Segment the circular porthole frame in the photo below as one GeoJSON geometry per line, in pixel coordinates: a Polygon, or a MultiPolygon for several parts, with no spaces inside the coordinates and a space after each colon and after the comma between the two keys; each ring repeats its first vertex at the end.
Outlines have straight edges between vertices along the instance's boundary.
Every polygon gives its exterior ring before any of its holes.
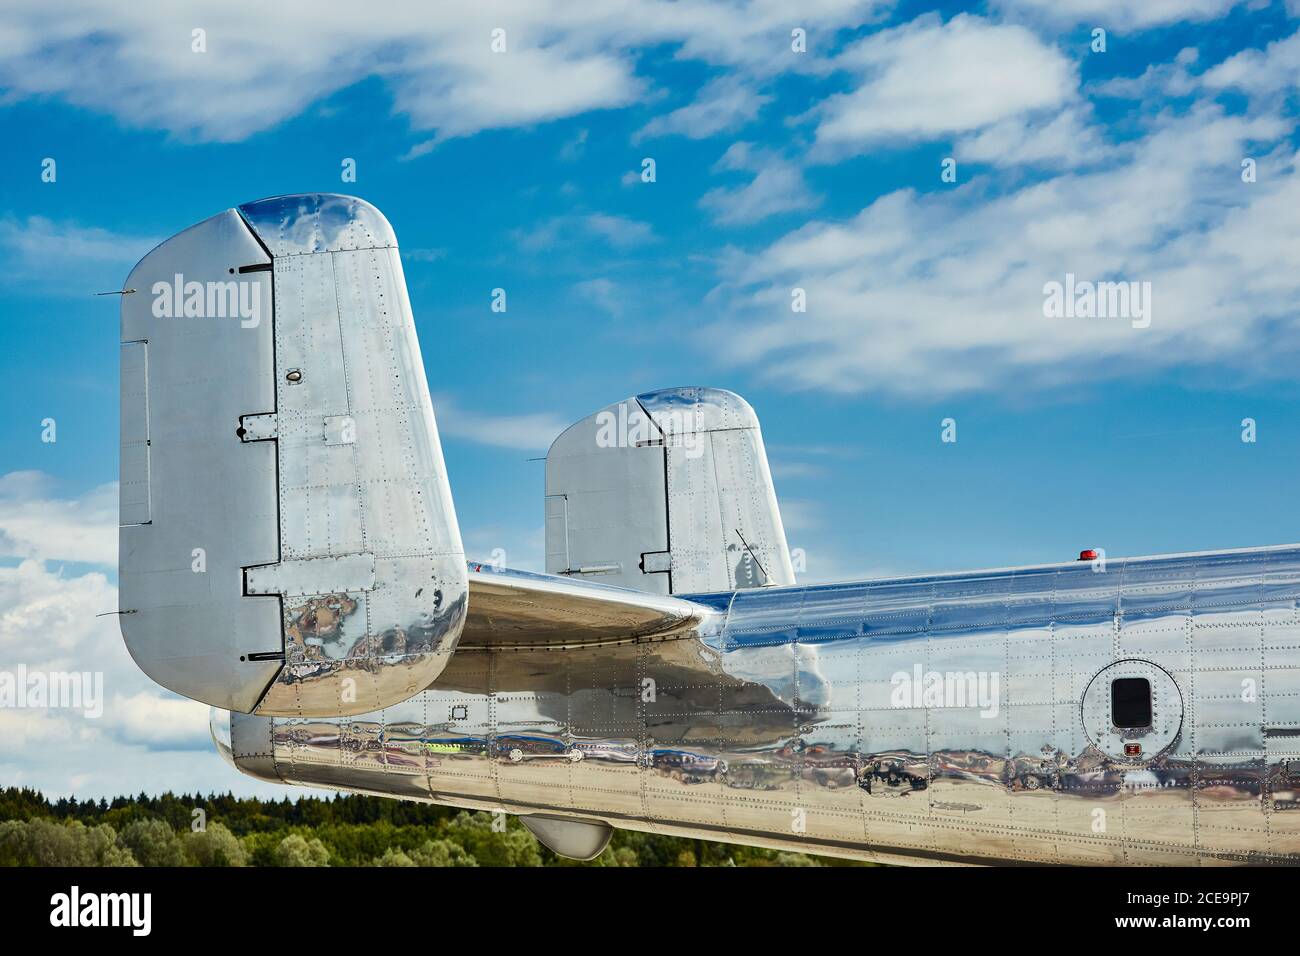
{"type": "Polygon", "coordinates": [[[1146,765],[1172,747],[1179,738],[1185,715],[1185,704],[1181,688],[1169,672],[1151,661],[1133,658],[1113,662],[1095,674],[1085,689],[1080,702],[1080,716],[1085,735],[1091,744],[1108,757],[1120,763],[1136,766],[1146,765]],[[1145,678],[1150,682],[1152,698],[1152,724],[1148,729],[1118,728],[1112,723],[1110,689],[1112,681],[1121,678],[1145,678]],[[1142,752],[1137,755],[1125,754],[1125,745],[1140,744],[1142,752]]]}

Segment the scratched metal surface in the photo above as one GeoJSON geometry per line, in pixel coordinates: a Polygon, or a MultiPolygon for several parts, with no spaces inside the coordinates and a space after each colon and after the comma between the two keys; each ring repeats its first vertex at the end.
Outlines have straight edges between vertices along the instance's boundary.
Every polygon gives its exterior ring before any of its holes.
{"type": "Polygon", "coordinates": [[[1108,561],[1103,571],[1087,563],[799,588],[750,590],[700,599],[726,612],[679,639],[556,650],[460,649],[432,687],[400,705],[348,719],[234,717],[233,760],[245,771],[270,779],[490,809],[604,820],[616,826],[893,862],[997,862],[1159,865],[1300,861],[1300,548],[1284,548],[1108,561]],[[1129,757],[1104,731],[1107,703],[1088,690],[1129,672],[1152,675],[1155,714],[1140,757],[1129,757]],[[921,673],[984,675],[973,701],[900,699],[919,667],[921,673]]]}

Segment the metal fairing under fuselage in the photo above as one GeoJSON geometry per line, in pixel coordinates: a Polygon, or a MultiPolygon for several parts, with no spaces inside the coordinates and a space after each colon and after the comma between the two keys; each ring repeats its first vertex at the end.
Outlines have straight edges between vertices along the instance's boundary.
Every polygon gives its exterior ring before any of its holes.
{"type": "Polygon", "coordinates": [[[681,635],[610,643],[506,649],[461,644],[436,682],[414,698],[372,714],[325,719],[232,715],[233,761],[244,771],[266,779],[457,805],[886,862],[1145,864],[1300,863],[1300,547],[1285,547],[689,596],[715,612],[681,635]],[[1147,688],[1134,717],[1124,688],[1147,688]]]}

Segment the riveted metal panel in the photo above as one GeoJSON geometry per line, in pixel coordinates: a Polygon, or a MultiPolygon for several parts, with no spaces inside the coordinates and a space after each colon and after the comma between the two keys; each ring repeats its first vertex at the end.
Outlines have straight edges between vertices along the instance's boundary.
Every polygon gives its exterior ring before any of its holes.
{"type": "MultiPolygon", "coordinates": [[[[436,802],[604,822],[608,825],[889,862],[1103,864],[1113,865],[1294,863],[1300,860],[1300,622],[1297,618],[1300,548],[1109,561],[1104,570],[1074,565],[912,577],[841,585],[751,590],[707,597],[716,611],[670,637],[585,646],[461,647],[449,668],[423,693],[430,732],[456,753],[428,764],[428,790],[436,802]],[[1108,690],[1114,675],[1148,677],[1156,697],[1150,731],[1114,729],[1108,690]]],[[[293,750],[276,731],[277,766],[290,780],[403,796],[423,793],[408,763],[379,769],[344,755],[285,765],[293,750]]],[[[336,719],[316,729],[317,748],[332,755],[370,738],[336,719]]],[[[394,717],[393,735],[410,737],[413,720],[394,717]]]]}
{"type": "Polygon", "coordinates": [[[656,593],[689,593],[794,584],[794,573],[757,419],[749,405],[732,393],[717,389],[690,387],[646,393],[609,406],[569,428],[552,445],[547,457],[547,571],[599,577],[608,583],[656,593]],[[563,500],[564,521],[556,503],[563,500]]]}
{"type": "Polygon", "coordinates": [[[308,717],[366,713],[414,696],[440,672],[456,643],[467,606],[467,573],[419,347],[392,230],[377,209],[350,197],[307,195],[270,199],[228,211],[167,241],[134,269],[123,300],[124,526],[121,530],[122,628],[128,647],[145,672],[173,690],[226,709],[308,717]]]}
{"type": "MultiPolygon", "coordinates": [[[[325,652],[331,643],[288,642],[285,669],[257,708],[263,714],[361,713],[406,699],[424,687],[442,670],[458,639],[466,609],[468,575],[397,249],[390,246],[361,247],[355,238],[324,244],[334,251],[298,251],[275,259],[278,424],[281,563],[250,573],[250,583],[278,575],[285,600],[286,630],[290,634],[305,614],[319,619],[321,610],[292,596],[317,594],[317,601],[357,608],[358,639],[348,641],[341,659],[325,652]]],[[[257,210],[241,207],[254,225],[262,222],[257,210]]],[[[322,243],[304,237],[304,249],[314,249],[322,243]]],[[[375,235],[369,223],[357,235],[375,235]]]]}

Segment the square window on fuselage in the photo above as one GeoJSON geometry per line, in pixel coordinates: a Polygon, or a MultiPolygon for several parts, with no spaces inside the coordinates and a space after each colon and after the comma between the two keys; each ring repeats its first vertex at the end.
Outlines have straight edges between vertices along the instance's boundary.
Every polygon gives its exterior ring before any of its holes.
{"type": "Polygon", "coordinates": [[[1151,687],[1149,679],[1141,677],[1113,679],[1111,686],[1111,709],[1113,725],[1118,729],[1146,729],[1151,727],[1153,713],[1151,687]]]}

